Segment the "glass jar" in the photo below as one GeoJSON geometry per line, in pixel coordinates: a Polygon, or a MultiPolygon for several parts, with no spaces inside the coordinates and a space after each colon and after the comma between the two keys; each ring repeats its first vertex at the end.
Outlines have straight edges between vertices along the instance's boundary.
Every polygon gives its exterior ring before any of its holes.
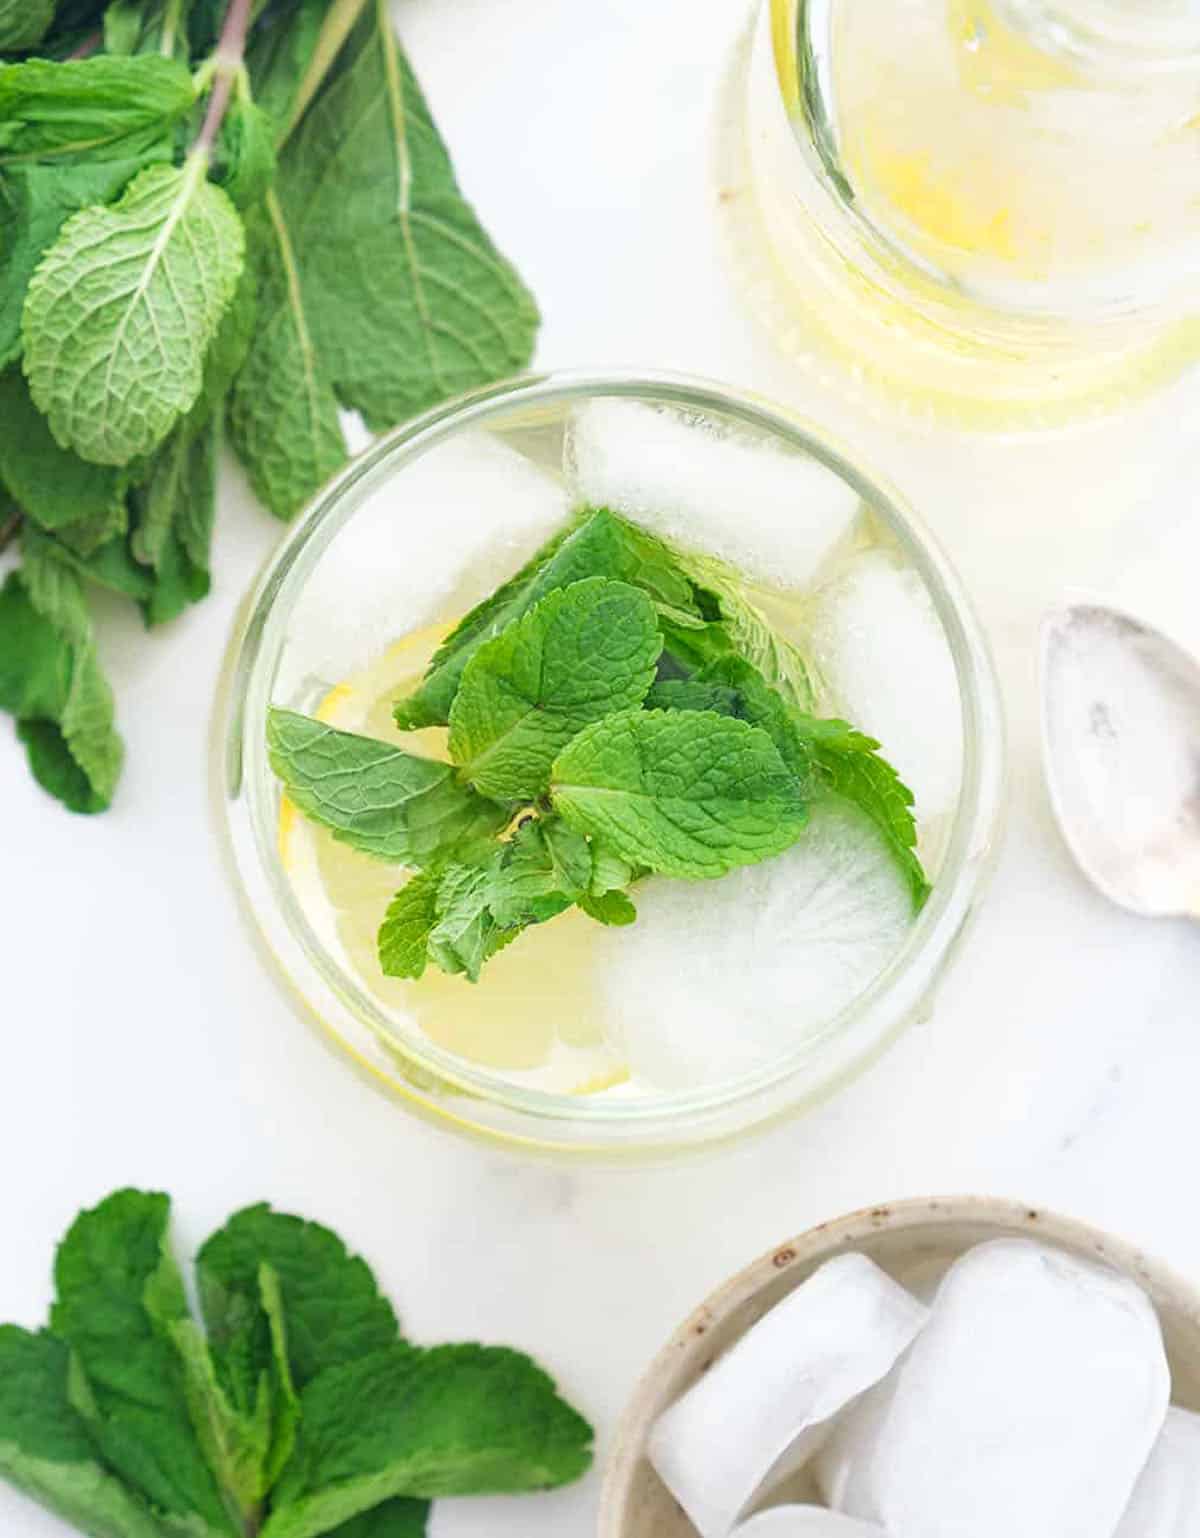
{"type": "Polygon", "coordinates": [[[1045,425],[1112,408],[1176,377],[1200,355],[1200,7],[1192,0],[765,0],[745,59],[740,168],[749,196],[727,200],[742,264],[774,333],[790,350],[837,358],[851,376],[908,408],[983,427],[1045,425]]]}
{"type": "MultiPolygon", "coordinates": [[[[285,540],[258,584],[230,650],[219,717],[219,785],[237,886],[244,906],[294,1001],[407,1106],[461,1131],[556,1155],[642,1156],[729,1138],[814,1102],[863,1069],[926,1005],[982,889],[998,829],[1004,752],[1001,702],[985,641],[955,574],[911,513],[818,432],[769,406],[675,377],[595,378],[568,375],[511,382],[439,408],[379,441],[325,490],[285,540]],[[626,1085],[570,1086],[495,1065],[486,1052],[458,1050],[439,1017],[423,1027],[407,1002],[346,951],[342,919],[331,925],[306,894],[303,859],[295,853],[296,821],[267,762],[266,718],[273,703],[320,714],[322,700],[336,712],[355,694],[345,639],[365,623],[370,655],[399,656],[369,616],[400,606],[403,585],[445,625],[493,590],[546,534],[523,524],[533,502],[504,504],[507,484],[549,486],[562,461],[568,425],[599,404],[628,403],[745,451],[766,453],[785,507],[813,495],[817,481],[848,499],[920,585],[947,647],[952,690],[943,729],[962,740],[961,774],[928,860],[933,892],[884,971],[815,1035],[713,1082],[635,1093],[626,1085]],[[438,597],[422,563],[446,552],[453,578],[438,597]],[[477,540],[458,515],[465,504],[480,521],[477,540]],[[444,467],[454,464],[453,505],[444,467]]],[[[529,992],[532,1005],[571,1014],[551,967],[529,992]]],[[[460,979],[434,979],[465,991],[486,1018],[489,997],[487,971],[475,990],[460,979]]],[[[369,719],[386,731],[391,711],[371,693],[369,719]]],[[[785,544],[795,536],[785,522],[767,535],[785,544]]],[[[538,936],[563,925],[573,914],[536,928],[538,936]]],[[[569,1040],[579,1021],[566,1017],[558,1023],[569,1040]]],[[[676,461],[668,453],[656,468],[673,475],[676,461]]],[[[524,937],[503,955],[514,956],[533,939],[524,937]]]]}

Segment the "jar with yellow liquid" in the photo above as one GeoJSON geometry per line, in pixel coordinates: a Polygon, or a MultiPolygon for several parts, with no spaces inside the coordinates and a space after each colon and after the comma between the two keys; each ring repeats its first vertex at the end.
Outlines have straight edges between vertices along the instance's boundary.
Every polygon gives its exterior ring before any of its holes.
{"type": "Polygon", "coordinates": [[[770,280],[754,284],[768,299],[771,327],[794,349],[837,355],[854,375],[906,403],[978,425],[1041,425],[1107,409],[1178,377],[1200,354],[1200,4],[1195,0],[766,0],[746,62],[744,154],[752,244],[769,255],[770,280]]]}

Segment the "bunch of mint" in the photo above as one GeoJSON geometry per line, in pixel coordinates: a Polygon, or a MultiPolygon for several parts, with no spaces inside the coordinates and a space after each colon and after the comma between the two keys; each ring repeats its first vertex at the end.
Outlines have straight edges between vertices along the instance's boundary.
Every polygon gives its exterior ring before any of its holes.
{"type": "Polygon", "coordinates": [[[403,1341],[396,1317],[366,1264],[323,1227],[260,1205],[241,1210],[205,1242],[195,1260],[203,1330],[189,1312],[182,1277],[168,1247],[169,1198],[123,1189],[79,1216],[58,1248],[50,1327],[36,1334],[11,1325],[0,1327],[0,1475],[94,1538],[423,1538],[431,1498],[533,1491],[571,1482],[590,1466],[592,1431],[531,1360],[512,1350],[465,1344],[422,1349],[403,1341]]]}
{"type": "Polygon", "coordinates": [[[418,872],[397,892],[379,931],[379,962],[388,977],[419,978],[429,964],[476,982],[486,961],[527,929],[576,906],[603,925],[625,925],[637,917],[628,889],[646,873],[689,879],[712,878],[781,853],[803,836],[809,804],[817,797],[840,794],[869,814],[910,884],[915,908],[924,901],[928,885],[917,855],[911,795],[871,739],[844,723],[811,715],[812,685],[801,653],[773,629],[728,567],[711,558],[678,551],[606,509],[587,511],[458,624],[439,648],[418,691],[395,705],[395,722],[406,731],[448,725],[449,763],[406,752],[395,744],[344,732],[289,710],[272,710],[267,735],[272,766],[298,810],[359,851],[418,872]]]}
{"type": "Polygon", "coordinates": [[[112,694],[99,665],[85,591],[93,583],[137,602],[148,626],[171,620],[209,591],[217,458],[225,429],[262,502],[288,519],[348,457],[338,411],[357,410],[372,430],[383,430],[452,394],[512,373],[530,360],[538,319],[535,304],[458,191],[449,158],[390,23],[383,0],[0,0],[0,548],[19,537],[21,566],[0,589],[0,708],[14,716],[36,780],[76,812],[108,807],[123,763],[112,694]]]}

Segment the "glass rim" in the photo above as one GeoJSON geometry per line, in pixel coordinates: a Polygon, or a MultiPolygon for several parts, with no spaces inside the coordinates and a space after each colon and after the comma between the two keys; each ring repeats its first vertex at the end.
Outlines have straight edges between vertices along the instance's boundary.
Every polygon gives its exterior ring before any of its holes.
{"type": "MultiPolygon", "coordinates": [[[[249,806],[255,856],[285,927],[319,977],[375,1036],[419,1070],[465,1095],[503,1107],[541,1131],[558,1126],[673,1131],[679,1125],[785,1089],[819,1048],[863,1022],[873,1022],[848,1064],[796,1101],[819,1098],[868,1063],[902,1027],[940,974],[981,884],[999,823],[1004,775],[1004,722],[1000,691],[985,636],[957,574],[929,531],[905,501],[816,424],[756,395],[709,380],[670,372],[572,371],[527,374],[458,397],[389,432],[350,462],[313,500],[275,551],[247,600],[231,646],[217,742],[220,801],[235,877],[243,898],[251,896],[234,833],[231,808],[244,795],[249,806]],[[867,988],[803,1045],[732,1079],[690,1090],[650,1094],[644,1099],[605,1099],[528,1088],[449,1053],[416,1031],[402,1033],[315,934],[291,888],[278,854],[277,819],[267,814],[275,783],[266,764],[264,726],[288,617],[311,571],[332,539],[356,514],[358,488],[396,473],[437,443],[522,407],[563,404],[593,396],[646,399],[729,420],[775,438],[817,460],[853,487],[899,542],[929,592],[954,659],[963,714],[963,781],[947,846],[932,892],[901,950],[867,988]]],[[[441,1120],[462,1120],[475,1132],[490,1132],[436,1099],[377,1067],[311,1000],[309,991],[280,955],[250,901],[246,905],[282,973],[306,1007],[363,1066],[441,1120]]]]}

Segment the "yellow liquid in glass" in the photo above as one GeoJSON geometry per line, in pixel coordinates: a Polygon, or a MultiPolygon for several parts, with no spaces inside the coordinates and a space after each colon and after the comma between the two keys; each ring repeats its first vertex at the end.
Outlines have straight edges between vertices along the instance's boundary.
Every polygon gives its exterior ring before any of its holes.
{"type": "Polygon", "coordinates": [[[990,0],[949,0],[944,6],[893,0],[887,9],[861,2],[837,7],[832,52],[836,128],[841,155],[860,208],[881,232],[925,265],[978,296],[1044,310],[1067,308],[1092,286],[1117,298],[1184,268],[1196,251],[1200,190],[1200,124],[1195,83],[1164,80],[1152,95],[1123,76],[1097,73],[1066,52],[1050,50],[1014,28],[990,0]]]}
{"type": "MultiPolygon", "coordinates": [[[[409,1019],[437,1046],[471,1063],[520,1077],[528,1073],[535,1086],[561,1092],[588,1093],[611,1087],[628,1077],[624,1063],[605,1043],[593,979],[597,924],[575,909],[531,930],[488,962],[483,983],[474,985],[430,967],[420,981],[389,979],[379,970],[376,936],[389,901],[409,875],[403,867],[390,866],[337,842],[328,831],[305,820],[285,797],[280,812],[281,860],[309,917],[334,936],[358,980],[385,1008],[409,1019]]],[[[445,731],[436,729],[405,733],[394,726],[393,701],[416,687],[445,630],[440,627],[411,635],[396,643],[372,666],[331,690],[314,714],[332,726],[390,742],[428,757],[445,757],[445,731]]]]}
{"type": "Polygon", "coordinates": [[[772,300],[759,302],[777,336],[789,333],[789,311],[804,328],[791,350],[834,351],[892,398],[986,425],[1048,421],[1113,404],[1177,374],[1200,353],[1200,69],[1146,73],[1080,54],[1015,19],[1016,0],[776,0],[764,11],[747,66],[745,160],[760,244],[769,258],[772,300]]]}

